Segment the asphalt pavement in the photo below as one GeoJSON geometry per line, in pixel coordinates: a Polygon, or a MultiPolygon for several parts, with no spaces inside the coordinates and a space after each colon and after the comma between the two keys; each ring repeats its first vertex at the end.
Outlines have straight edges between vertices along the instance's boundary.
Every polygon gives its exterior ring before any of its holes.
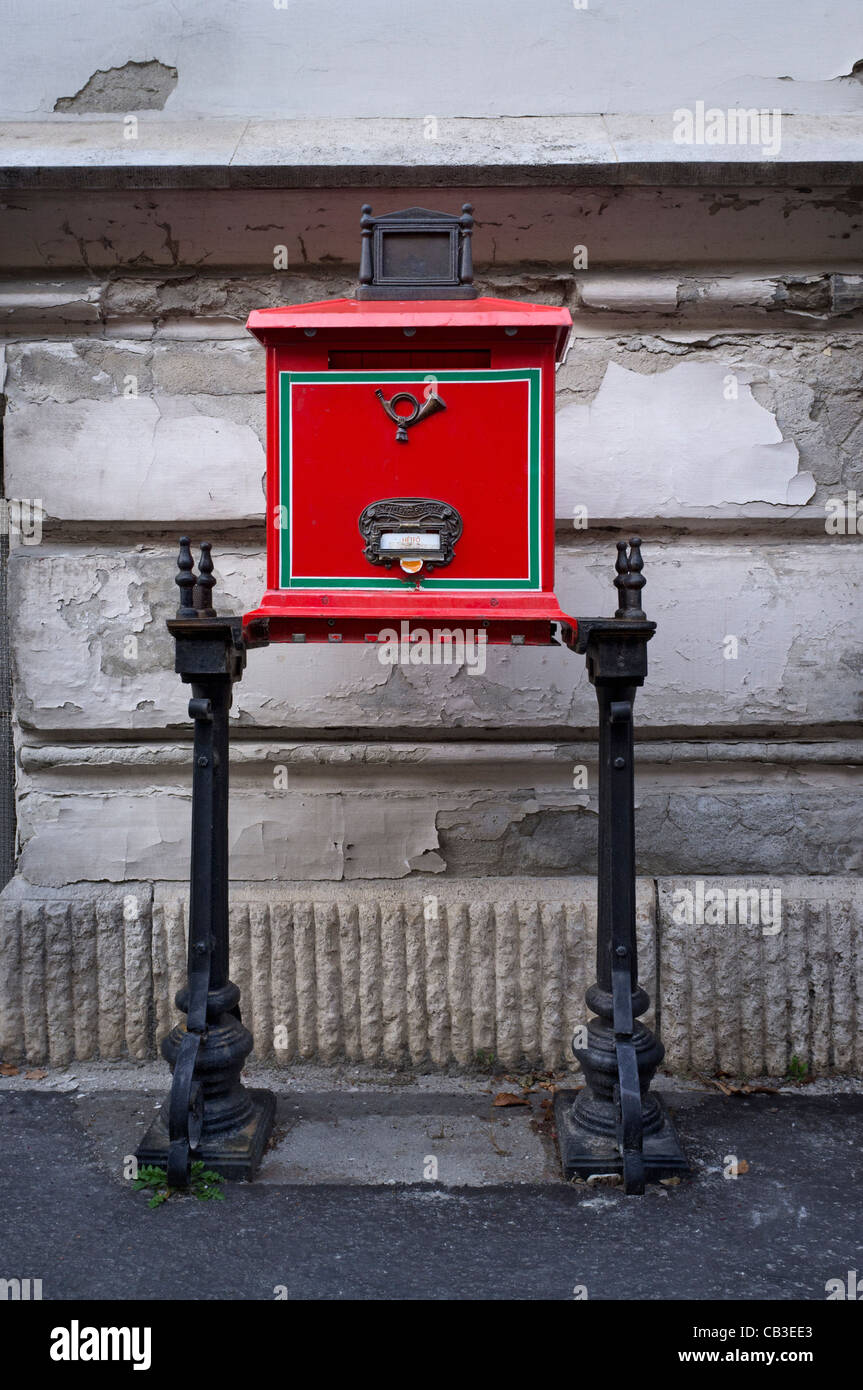
{"type": "Polygon", "coordinates": [[[304,1090],[301,1081],[279,1094],[276,1137],[255,1183],[225,1183],[222,1203],[175,1196],[154,1210],[128,1180],[128,1156],[165,1091],[150,1071],[134,1089],[113,1087],[106,1068],[89,1087],[35,1088],[7,1077],[0,1095],[0,1278],[40,1279],[43,1300],[157,1300],[177,1297],[207,1300],[759,1300],[826,1300],[829,1283],[863,1267],[863,1097],[858,1090],[819,1095],[809,1088],[724,1095],[714,1089],[665,1089],[664,1094],[693,1167],[693,1178],[650,1187],[643,1197],[628,1196],[612,1185],[566,1184],[557,1165],[546,1091],[499,1080],[382,1085],[372,1078],[304,1090]],[[501,1089],[528,1104],[494,1105],[501,1089]]]}

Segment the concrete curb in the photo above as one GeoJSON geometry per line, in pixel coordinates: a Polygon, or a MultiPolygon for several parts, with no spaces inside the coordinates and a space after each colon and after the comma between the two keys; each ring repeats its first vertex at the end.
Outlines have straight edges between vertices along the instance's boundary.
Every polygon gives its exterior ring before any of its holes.
{"type": "MultiPolygon", "coordinates": [[[[453,1065],[560,1068],[569,1065],[571,1032],[588,1020],[582,997],[594,974],[595,884],[590,878],[485,878],[401,882],[232,884],[232,975],[242,990],[244,1017],[255,1035],[257,1060],[287,1066],[298,1060],[333,1064],[344,1061],[432,1071],[453,1065]]],[[[641,978],[651,994],[671,1073],[785,1074],[793,1057],[819,1075],[863,1075],[863,889],[856,879],[781,878],[639,879],[638,920],[641,978]],[[769,913],[777,892],[781,906],[777,929],[769,913]]],[[[177,1017],[172,998],[185,979],[186,897],[171,884],[82,884],[60,889],[35,888],[18,878],[0,896],[0,1049],[6,1059],[63,1066],[74,1060],[150,1059],[177,1017]]]]}

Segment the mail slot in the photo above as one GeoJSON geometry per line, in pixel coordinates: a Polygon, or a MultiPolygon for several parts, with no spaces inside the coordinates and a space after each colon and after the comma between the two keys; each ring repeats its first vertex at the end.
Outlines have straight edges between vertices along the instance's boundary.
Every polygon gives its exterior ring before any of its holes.
{"type": "Polygon", "coordinates": [[[455,559],[455,546],[462,533],[462,518],[453,506],[431,499],[382,499],[365,508],[359,519],[359,530],[366,542],[364,554],[369,563],[391,569],[397,563],[406,574],[421,575],[450,564],[455,559]]]}

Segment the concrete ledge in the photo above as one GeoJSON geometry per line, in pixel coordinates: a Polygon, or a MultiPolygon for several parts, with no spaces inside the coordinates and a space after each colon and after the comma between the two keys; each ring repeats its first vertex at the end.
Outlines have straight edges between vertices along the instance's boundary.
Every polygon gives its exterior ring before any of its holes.
{"type": "Polygon", "coordinates": [[[710,878],[705,880],[677,878],[658,879],[660,1008],[662,1035],[673,1067],[679,1072],[783,1075],[793,1056],[815,1073],[863,1073],[863,884],[856,878],[710,878]],[[749,897],[745,916],[732,908],[731,891],[756,889],[772,918],[772,895],[780,893],[781,909],[779,921],[752,922],[753,895],[749,897]]]}
{"type": "Polygon", "coordinates": [[[591,115],[440,117],[429,139],[428,116],[258,120],[172,120],[157,113],[138,113],[136,139],[127,139],[123,112],[111,117],[82,115],[0,122],[0,185],[12,189],[396,187],[400,186],[658,184],[662,185],[826,183],[843,186],[863,182],[859,114],[854,111],[783,114],[781,150],[768,157],[760,145],[676,144],[672,109],[656,113],[591,115]]]}
{"type": "MultiPolygon", "coordinates": [[[[231,975],[241,989],[244,1019],[255,1035],[257,1057],[287,1065],[297,1058],[375,1062],[424,1068],[485,1065],[491,1060],[553,1068],[567,1063],[573,1029],[588,1020],[582,998],[594,975],[595,891],[592,879],[509,879],[494,881],[417,881],[410,883],[233,885],[231,975]]],[[[103,885],[81,884],[62,890],[39,890],[18,877],[0,896],[2,975],[0,1002],[0,1052],[36,1063],[118,1057],[147,1058],[177,1019],[172,998],[185,979],[187,897],[170,885],[132,885],[106,894],[103,885]]],[[[651,880],[640,880],[638,895],[641,974],[653,994],[654,889],[651,880]]]]}
{"type": "MultiPolygon", "coordinates": [[[[567,1067],[572,1032],[588,1020],[582,996],[594,977],[595,885],[591,878],[521,879],[343,883],[232,885],[232,976],[242,990],[244,1019],[255,1035],[257,1058],[287,1067],[299,1060],[409,1066],[423,1072],[449,1067],[567,1067]]],[[[817,1075],[863,1076],[863,888],[855,878],[713,878],[638,880],[640,978],[658,1004],[656,1018],[672,1074],[785,1075],[793,1057],[817,1075]],[[752,920],[762,889],[768,914],[752,920]],[[693,920],[686,920],[687,893],[692,896],[693,920]]],[[[0,1055],[59,1066],[74,1060],[154,1057],[159,1041],[176,1021],[173,995],[184,981],[187,899],[173,885],[130,883],[113,890],[92,882],[57,890],[35,888],[19,877],[0,896],[0,1055]]]]}

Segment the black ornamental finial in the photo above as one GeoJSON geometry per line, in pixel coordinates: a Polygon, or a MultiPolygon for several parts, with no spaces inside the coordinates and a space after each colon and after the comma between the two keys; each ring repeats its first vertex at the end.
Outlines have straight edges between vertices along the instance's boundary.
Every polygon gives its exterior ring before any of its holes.
{"type": "Polygon", "coordinates": [[[196,584],[196,579],[189,537],[181,536],[179,544],[178,571],[175,581],[180,591],[180,600],[177,614],[177,618],[188,618],[197,616],[197,612],[194,602],[194,592],[196,584]]]}
{"type": "Polygon", "coordinates": [[[642,572],[644,567],[641,552],[641,537],[631,537],[629,543],[629,551],[627,555],[627,542],[622,540],[617,542],[617,559],[615,565],[617,576],[614,582],[620,596],[620,603],[615,615],[617,618],[646,619],[641,604],[640,593],[646,583],[642,572]]]}
{"type": "Polygon", "coordinates": [[[195,590],[195,603],[199,616],[208,617],[216,617],[216,611],[212,604],[212,592],[216,583],[211,552],[211,543],[202,541],[199,563],[199,578],[195,590]]]}
{"type": "Polygon", "coordinates": [[[373,279],[372,244],[373,225],[372,212],[372,205],[364,204],[361,210],[361,252],[358,279],[361,285],[371,284],[373,279]]]}
{"type": "Polygon", "coordinates": [[[460,256],[460,279],[463,284],[471,285],[473,281],[472,240],[474,223],[473,212],[473,207],[469,202],[462,205],[462,215],[459,220],[461,229],[460,256]]]}

